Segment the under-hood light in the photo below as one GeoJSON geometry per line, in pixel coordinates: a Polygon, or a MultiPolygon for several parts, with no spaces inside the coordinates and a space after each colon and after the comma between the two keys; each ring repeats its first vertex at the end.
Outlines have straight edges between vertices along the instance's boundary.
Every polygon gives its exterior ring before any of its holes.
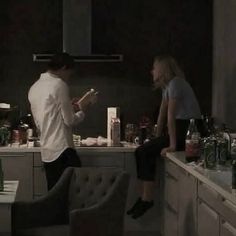
{"type": "MultiPolygon", "coordinates": [[[[91,54],[93,55],[77,56],[73,56],[75,62],[119,62],[123,61],[123,55],[117,54],[108,55],[100,54],[91,54]]],[[[33,61],[36,62],[49,62],[53,54],[33,54],[33,61]]]]}

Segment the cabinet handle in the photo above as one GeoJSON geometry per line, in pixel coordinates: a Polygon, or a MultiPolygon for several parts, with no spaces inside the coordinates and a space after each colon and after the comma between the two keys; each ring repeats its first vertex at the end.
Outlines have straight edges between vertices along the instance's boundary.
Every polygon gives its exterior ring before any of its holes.
{"type": "Polygon", "coordinates": [[[219,199],[220,194],[210,186],[209,185],[199,181],[199,182],[201,186],[202,191],[204,191],[208,194],[212,194],[210,195],[214,196],[215,199],[219,199]]]}
{"type": "Polygon", "coordinates": [[[229,208],[235,212],[236,210],[236,205],[235,204],[228,200],[224,199],[223,203],[225,207],[229,208]]]}

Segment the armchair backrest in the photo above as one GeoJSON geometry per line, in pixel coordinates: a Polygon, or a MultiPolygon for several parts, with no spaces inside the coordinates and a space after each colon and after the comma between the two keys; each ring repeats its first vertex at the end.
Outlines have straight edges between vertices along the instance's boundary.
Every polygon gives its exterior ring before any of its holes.
{"type": "Polygon", "coordinates": [[[115,168],[97,167],[83,167],[81,168],[74,168],[74,172],[71,179],[68,198],[69,211],[75,209],[80,209],[87,208],[93,205],[100,203],[106,199],[113,194],[118,185],[120,190],[123,187],[119,185],[123,184],[125,189],[127,189],[128,180],[127,173],[120,169],[115,168]],[[123,179],[126,178],[126,180],[123,179]]]}

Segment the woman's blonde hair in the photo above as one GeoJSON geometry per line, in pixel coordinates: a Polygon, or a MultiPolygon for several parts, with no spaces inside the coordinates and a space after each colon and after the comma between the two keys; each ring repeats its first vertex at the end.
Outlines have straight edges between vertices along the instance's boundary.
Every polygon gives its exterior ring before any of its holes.
{"type": "Polygon", "coordinates": [[[175,77],[178,77],[185,78],[184,72],[182,71],[177,62],[172,56],[166,55],[162,55],[160,56],[156,56],[154,59],[154,63],[158,62],[157,63],[161,66],[161,74],[163,82],[166,84],[172,79],[175,77]]]}

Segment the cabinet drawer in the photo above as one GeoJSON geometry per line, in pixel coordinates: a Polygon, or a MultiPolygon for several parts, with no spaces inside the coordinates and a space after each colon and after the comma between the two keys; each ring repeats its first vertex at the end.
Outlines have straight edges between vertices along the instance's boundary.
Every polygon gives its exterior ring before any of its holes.
{"type": "Polygon", "coordinates": [[[165,168],[166,172],[167,172],[176,179],[180,178],[179,177],[179,168],[181,167],[179,167],[175,164],[172,162],[168,160],[166,160],[165,164],[165,168]]]}
{"type": "Polygon", "coordinates": [[[198,235],[201,236],[207,236],[212,235],[216,236],[219,235],[220,226],[220,222],[218,213],[212,208],[207,205],[209,204],[207,204],[201,200],[199,200],[198,203],[198,235]]]}
{"type": "Polygon", "coordinates": [[[165,214],[164,227],[164,235],[167,236],[173,236],[178,235],[178,214],[169,207],[168,204],[166,204],[164,214],[165,214]]]}
{"type": "Polygon", "coordinates": [[[198,189],[198,197],[203,200],[210,206],[218,212],[228,221],[235,227],[236,227],[236,205],[229,200],[226,199],[218,193],[213,189],[207,185],[201,182],[199,182],[198,189]]]}
{"type": "Polygon", "coordinates": [[[221,214],[225,219],[226,221],[231,222],[229,223],[233,225],[232,226],[236,228],[236,205],[230,201],[225,199],[222,196],[221,200],[220,209],[221,214]]]}
{"type": "Polygon", "coordinates": [[[165,202],[173,209],[177,212],[178,212],[178,193],[179,189],[178,184],[178,180],[170,174],[167,171],[165,174],[165,202]]]}
{"type": "Polygon", "coordinates": [[[234,227],[226,221],[224,220],[222,220],[221,224],[220,235],[223,236],[236,236],[236,228],[234,227]]]}
{"type": "Polygon", "coordinates": [[[221,202],[221,198],[219,193],[218,193],[208,185],[199,181],[198,184],[198,197],[203,200],[210,206],[214,209],[219,212],[220,209],[219,209],[221,202]]]}

